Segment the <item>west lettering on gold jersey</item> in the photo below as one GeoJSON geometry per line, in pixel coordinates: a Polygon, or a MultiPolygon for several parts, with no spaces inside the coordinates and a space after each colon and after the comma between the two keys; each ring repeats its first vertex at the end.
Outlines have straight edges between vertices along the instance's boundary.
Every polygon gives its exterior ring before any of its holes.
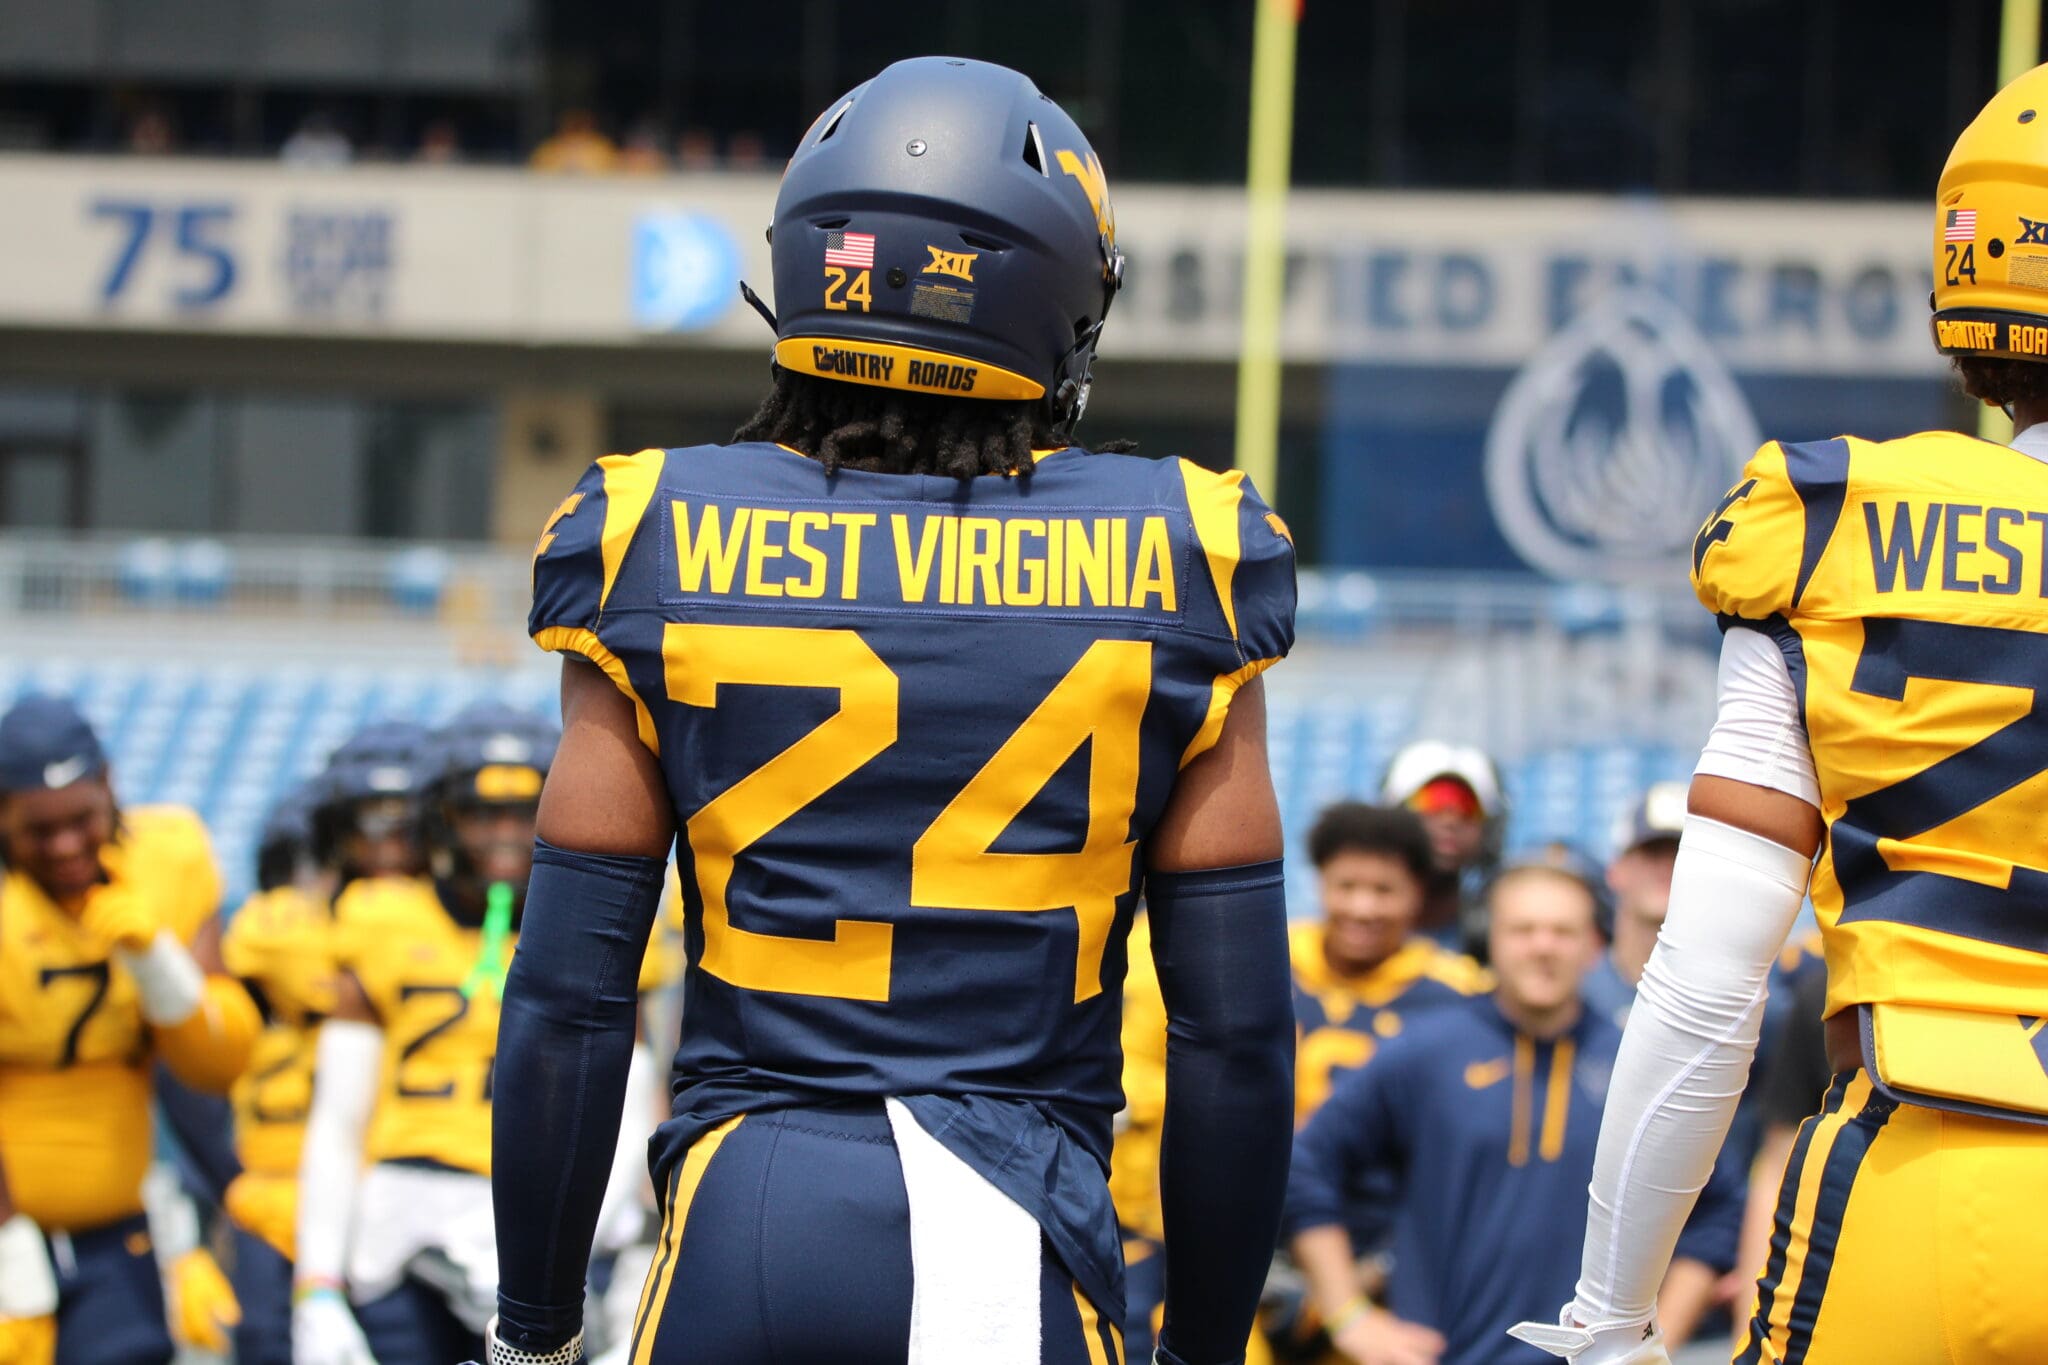
{"type": "Polygon", "coordinates": [[[2048,512],[1987,505],[1940,502],[1919,503],[1903,501],[1864,503],[1863,514],[1875,589],[1880,594],[1934,589],[1953,592],[2017,596],[2029,583],[2038,596],[2048,597],[2048,512]]]}
{"type": "Polygon", "coordinates": [[[886,537],[869,572],[885,575],[862,582],[863,532],[877,526],[878,514],[733,505],[677,499],[671,502],[676,589],[683,594],[733,595],[756,599],[900,600],[903,604],[971,607],[1105,609],[1178,612],[1177,559],[1165,515],[1063,517],[982,516],[913,512],[888,512],[886,537]]]}

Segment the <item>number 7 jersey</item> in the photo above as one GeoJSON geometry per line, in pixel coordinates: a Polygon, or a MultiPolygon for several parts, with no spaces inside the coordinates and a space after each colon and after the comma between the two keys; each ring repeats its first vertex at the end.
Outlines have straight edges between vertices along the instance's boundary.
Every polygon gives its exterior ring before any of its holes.
{"type": "Polygon", "coordinates": [[[1120,1105],[1118,1038],[1124,943],[1142,872],[1142,848],[1183,766],[1216,741],[1235,690],[1285,654],[1292,640],[1293,554],[1283,526],[1238,474],[1072,449],[1044,454],[1026,477],[959,479],[824,469],[781,446],[757,444],[644,452],[599,460],[550,520],[537,546],[531,632],[541,647],[590,659],[633,701],[641,741],[658,756],[678,820],[690,964],[674,1111],[698,1128],[738,1112],[783,1104],[903,1095],[991,1096],[1053,1105],[1106,1167],[1110,1117],[1120,1105]]]}
{"type": "Polygon", "coordinates": [[[1750,624],[1778,640],[1798,689],[1828,830],[1810,889],[1822,928],[1829,974],[1828,1011],[1867,1004],[1866,1045],[1919,1075],[1930,1093],[2048,1114],[2048,1045],[2039,1016],[2048,1009],[2048,704],[2039,693],[2048,686],[2048,466],[2007,447],[1939,431],[1876,444],[1851,438],[1763,447],[1703,527],[1694,547],[1695,590],[1725,624],[1750,624]]]}

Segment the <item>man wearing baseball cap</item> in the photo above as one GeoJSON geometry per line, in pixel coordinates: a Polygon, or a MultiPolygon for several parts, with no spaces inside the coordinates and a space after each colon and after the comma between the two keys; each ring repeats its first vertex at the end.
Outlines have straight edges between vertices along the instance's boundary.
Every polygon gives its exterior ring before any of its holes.
{"type": "Polygon", "coordinates": [[[1588,1007],[1621,1027],[1633,1003],[1638,983],[1668,909],[1673,867],[1686,811],[1686,785],[1680,781],[1651,785],[1617,824],[1614,841],[1616,851],[1605,872],[1613,907],[1609,949],[1588,973],[1581,992],[1588,1007]]]}
{"type": "Polygon", "coordinates": [[[221,970],[216,913],[221,888],[204,828],[191,811],[173,807],[118,808],[103,751],[87,720],[66,700],[32,694],[0,716],[0,1099],[0,1163],[13,1214],[0,1227],[0,1342],[54,1316],[55,1361],[158,1365],[173,1356],[161,1273],[168,1273],[182,1311],[219,1276],[196,1248],[157,1245],[143,1211],[142,1184],[152,1156],[151,1062],[159,1059],[187,1086],[222,1094],[247,1064],[260,1023],[245,989],[221,970]]]}
{"type": "Polygon", "coordinates": [[[1409,809],[1420,817],[1429,836],[1436,868],[1415,930],[1449,948],[1485,960],[1487,933],[1482,890],[1499,865],[1507,804],[1494,760],[1477,747],[1427,739],[1407,744],[1393,756],[1383,777],[1380,802],[1409,809]]]}

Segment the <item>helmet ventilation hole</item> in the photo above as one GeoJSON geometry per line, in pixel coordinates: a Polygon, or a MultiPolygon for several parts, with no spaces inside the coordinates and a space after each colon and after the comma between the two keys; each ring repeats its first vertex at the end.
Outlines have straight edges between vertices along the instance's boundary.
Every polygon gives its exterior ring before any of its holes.
{"type": "Polygon", "coordinates": [[[853,102],[849,100],[841,104],[830,116],[819,134],[817,141],[820,143],[831,138],[836,132],[843,118],[852,106],[853,102]]]}
{"type": "Polygon", "coordinates": [[[960,239],[964,245],[983,251],[998,252],[1008,249],[1005,244],[983,236],[963,231],[960,235],[960,239]]]}
{"type": "Polygon", "coordinates": [[[1022,152],[1024,161],[1042,176],[1048,175],[1041,137],[1038,125],[1031,121],[1027,126],[1027,136],[1022,152]]]}

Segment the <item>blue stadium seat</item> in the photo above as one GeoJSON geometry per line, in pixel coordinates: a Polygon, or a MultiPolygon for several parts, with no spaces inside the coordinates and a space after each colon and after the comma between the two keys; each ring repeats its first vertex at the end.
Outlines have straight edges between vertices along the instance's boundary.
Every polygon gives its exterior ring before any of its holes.
{"type": "MultiPolygon", "coordinates": [[[[363,723],[385,716],[437,723],[471,700],[489,697],[542,714],[555,714],[555,681],[551,670],[328,668],[256,665],[193,669],[134,662],[99,665],[0,663],[0,704],[28,690],[56,691],[76,698],[103,735],[125,801],[177,801],[195,806],[210,824],[233,906],[250,890],[254,844],[263,816],[288,785],[319,768],[333,748],[363,723]]],[[[1386,761],[1415,728],[1414,708],[1402,701],[1317,698],[1306,702],[1275,696],[1268,731],[1274,778],[1289,839],[1289,903],[1298,917],[1315,913],[1312,874],[1301,839],[1319,809],[1333,799],[1373,799],[1386,761]]],[[[1687,776],[1691,756],[1670,746],[1614,743],[1547,749],[1507,765],[1504,776],[1512,808],[1509,837],[1514,850],[1562,839],[1605,858],[1617,819],[1650,783],[1687,776]]]]}

